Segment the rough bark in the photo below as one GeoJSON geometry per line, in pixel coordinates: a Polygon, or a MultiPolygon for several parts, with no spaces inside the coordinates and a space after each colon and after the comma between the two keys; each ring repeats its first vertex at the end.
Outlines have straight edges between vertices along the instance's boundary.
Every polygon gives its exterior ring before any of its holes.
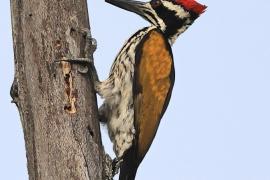
{"type": "Polygon", "coordinates": [[[97,119],[97,112],[96,97],[94,93],[91,78],[86,74],[82,74],[78,72],[79,64],[71,64],[67,62],[61,62],[55,63],[54,60],[59,60],[65,57],[84,57],[85,36],[76,29],[83,28],[89,28],[89,24],[86,0],[11,0],[12,22],[14,47],[15,65],[15,77],[11,92],[12,97],[18,108],[20,115],[23,128],[26,147],[28,170],[30,180],[64,180],[70,179],[83,180],[102,180],[102,166],[103,148],[101,143],[101,139],[99,125],[97,119]]]}

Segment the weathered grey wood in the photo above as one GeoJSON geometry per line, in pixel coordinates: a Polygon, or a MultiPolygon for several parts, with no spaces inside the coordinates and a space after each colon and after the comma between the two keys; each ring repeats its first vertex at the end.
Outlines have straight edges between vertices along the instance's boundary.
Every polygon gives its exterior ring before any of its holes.
{"type": "Polygon", "coordinates": [[[84,53],[85,39],[82,34],[78,32],[78,28],[89,28],[89,24],[86,0],[11,0],[12,22],[14,47],[15,61],[15,77],[11,92],[14,101],[18,107],[24,132],[27,155],[29,180],[102,180],[102,159],[103,153],[99,125],[97,119],[97,114],[96,97],[93,90],[91,80],[88,75],[79,73],[77,70],[79,65],[66,62],[55,63],[52,61],[66,57],[83,57],[84,53]]]}

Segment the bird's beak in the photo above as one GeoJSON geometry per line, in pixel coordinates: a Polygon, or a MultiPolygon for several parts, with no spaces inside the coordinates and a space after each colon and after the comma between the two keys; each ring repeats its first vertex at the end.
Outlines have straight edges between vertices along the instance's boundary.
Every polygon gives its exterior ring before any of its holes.
{"type": "Polygon", "coordinates": [[[143,10],[146,3],[145,2],[141,2],[132,0],[105,0],[106,2],[116,6],[123,9],[136,13],[141,16],[144,17],[144,13],[143,10]]]}

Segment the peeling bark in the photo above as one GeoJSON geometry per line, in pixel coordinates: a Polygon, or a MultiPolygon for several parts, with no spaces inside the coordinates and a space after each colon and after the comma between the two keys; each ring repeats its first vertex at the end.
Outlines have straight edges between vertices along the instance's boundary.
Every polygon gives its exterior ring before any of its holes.
{"type": "Polygon", "coordinates": [[[63,180],[69,179],[84,180],[101,180],[103,171],[102,163],[103,151],[97,113],[96,97],[93,88],[91,78],[86,74],[82,74],[77,71],[79,64],[71,64],[67,62],[56,63],[53,61],[68,57],[84,57],[85,37],[75,28],[89,28],[89,24],[86,0],[41,0],[37,1],[33,0],[11,0],[12,21],[15,63],[15,75],[14,82],[11,89],[11,95],[18,108],[20,114],[24,135],[26,148],[28,171],[30,180],[63,180]]]}

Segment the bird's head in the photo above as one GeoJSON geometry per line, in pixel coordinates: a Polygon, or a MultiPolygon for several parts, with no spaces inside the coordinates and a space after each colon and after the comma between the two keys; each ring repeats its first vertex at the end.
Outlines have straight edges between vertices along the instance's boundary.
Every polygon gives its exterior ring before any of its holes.
{"type": "Polygon", "coordinates": [[[205,5],[200,4],[194,0],[152,0],[149,2],[142,2],[131,0],[107,0],[105,1],[121,8],[135,13],[141,16],[162,31],[171,44],[175,41],[177,37],[187,29],[194,21],[196,19],[205,11],[206,7],[205,5]]]}

